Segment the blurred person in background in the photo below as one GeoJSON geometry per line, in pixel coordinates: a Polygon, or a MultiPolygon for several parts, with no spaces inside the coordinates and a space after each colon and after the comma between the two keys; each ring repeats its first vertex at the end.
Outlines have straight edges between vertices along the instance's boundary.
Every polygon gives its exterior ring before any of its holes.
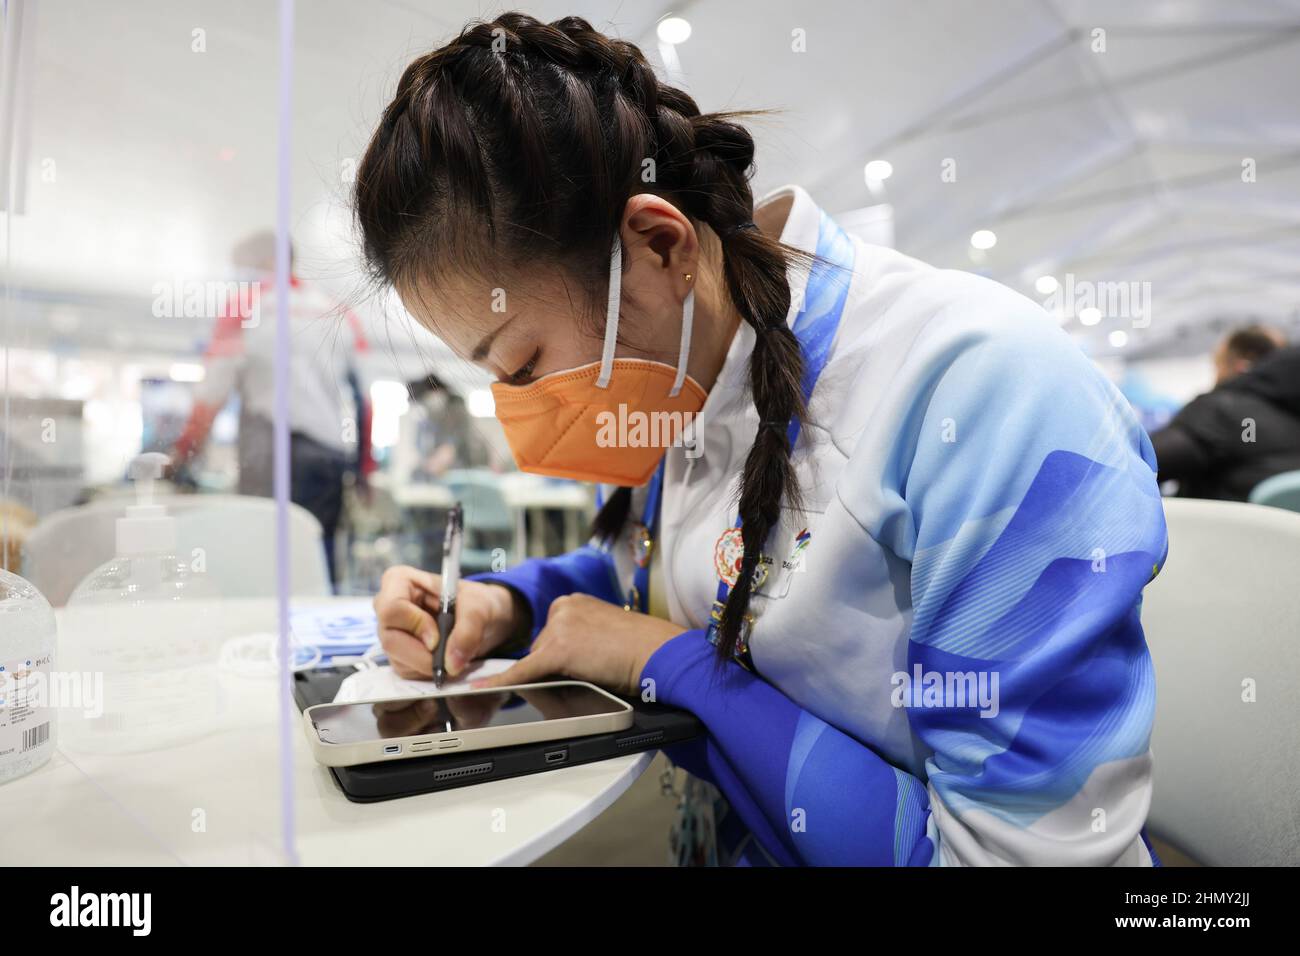
{"type": "Polygon", "coordinates": [[[410,442],[415,454],[415,462],[410,479],[414,481],[438,481],[450,470],[475,468],[501,471],[504,465],[490,442],[476,427],[463,398],[432,374],[406,384],[412,400],[412,409],[403,420],[403,427],[412,429],[410,442]]]}
{"type": "Polygon", "coordinates": [[[1215,350],[1216,386],[1188,403],[1167,426],[1151,436],[1157,459],[1159,481],[1177,480],[1179,496],[1245,501],[1256,484],[1279,473],[1300,469],[1300,347],[1288,347],[1280,331],[1253,324],[1232,332],[1215,350]]]}
{"type": "Polygon", "coordinates": [[[1285,336],[1278,330],[1262,325],[1250,325],[1238,329],[1223,339],[1215,349],[1213,360],[1216,376],[1215,385],[1221,386],[1252,368],[1255,364],[1275,351],[1288,345],[1285,336]]]}
{"type": "MultiPolygon", "coordinates": [[[[359,318],[292,273],[293,255],[291,248],[289,391],[290,460],[290,498],[320,520],[331,582],[338,585],[334,541],[342,510],[345,478],[351,472],[363,497],[368,497],[368,479],[375,466],[371,452],[371,408],[357,358],[368,349],[359,318]],[[342,311],[343,326],[332,320],[342,311]]],[[[274,233],[258,232],[237,245],[232,256],[237,266],[257,273],[250,295],[239,295],[219,316],[205,356],[205,376],[195,389],[193,410],[171,456],[178,471],[185,470],[202,448],[214,420],[233,392],[239,396],[238,494],[268,497],[273,496],[274,392],[275,335],[277,307],[273,273],[275,265],[274,233]]]]}

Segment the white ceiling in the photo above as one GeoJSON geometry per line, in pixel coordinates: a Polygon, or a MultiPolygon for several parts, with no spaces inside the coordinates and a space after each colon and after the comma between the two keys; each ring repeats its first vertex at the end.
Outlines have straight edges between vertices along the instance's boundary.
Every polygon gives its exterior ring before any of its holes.
{"type": "MultiPolygon", "coordinates": [[[[654,24],[670,11],[689,19],[694,34],[677,49],[684,81],[703,109],[774,108],[782,112],[752,126],[760,144],[756,192],[798,181],[832,212],[875,203],[861,172],[867,159],[886,158],[895,168],[884,198],[894,206],[898,248],[936,264],[983,271],[1035,297],[1032,281],[1044,272],[1097,282],[1151,282],[1154,321],[1130,332],[1129,355],[1202,349],[1223,325],[1247,317],[1294,321],[1300,284],[1300,0],[884,0],[826,3],[726,0],[490,4],[444,0],[299,0],[294,28],[293,223],[304,271],[347,295],[359,277],[346,212],[345,169],[358,155],[405,62],[453,34],[468,19],[515,6],[546,20],[574,12],[639,44],[658,63],[654,24]],[[977,263],[968,240],[975,229],[993,229],[999,242],[977,263]],[[1241,182],[1241,162],[1249,156],[1257,163],[1257,182],[1241,182]],[[806,30],[807,53],[791,52],[791,30],[806,30]],[[956,160],[956,182],[940,181],[941,162],[956,160]],[[1093,28],[1106,29],[1106,52],[1091,50],[1093,28]]],[[[205,329],[147,314],[155,282],[226,277],[234,240],[275,220],[277,25],[271,0],[142,0],[120,3],[45,0],[36,17],[26,211],[11,222],[10,277],[18,315],[45,328],[51,302],[59,299],[79,342],[111,334],[114,348],[131,348],[132,337],[182,350],[198,348],[205,329]],[[205,31],[206,52],[191,51],[195,30],[205,31]]],[[[1095,355],[1107,355],[1106,333],[1125,321],[1108,319],[1090,330],[1069,322],[1095,355]]],[[[413,342],[401,327],[394,344],[413,342]]]]}

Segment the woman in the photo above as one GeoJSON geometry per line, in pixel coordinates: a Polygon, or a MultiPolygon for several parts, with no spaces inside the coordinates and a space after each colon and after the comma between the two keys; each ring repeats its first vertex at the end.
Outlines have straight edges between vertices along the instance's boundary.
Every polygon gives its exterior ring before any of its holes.
{"type": "MultiPolygon", "coordinates": [[[[590,546],[463,583],[447,657],[453,674],[477,657],[530,648],[493,686],[563,674],[694,711],[707,726],[707,739],[670,755],[710,788],[694,783],[678,847],[681,858],[780,864],[1152,864],[1142,828],[1149,800],[1154,679],[1138,616],[1141,592],[1167,550],[1150,446],[1121,397],[1036,304],[969,273],[942,271],[848,236],[796,186],[754,204],[748,186],[754,143],[733,115],[701,114],[689,95],[659,83],[639,50],[571,17],[549,25],[515,13],[467,30],[408,67],[359,168],[355,208],[370,264],[419,320],[462,356],[493,372],[497,412],[521,469],[609,484],[590,546]]],[[[385,649],[403,675],[428,675],[437,629],[424,608],[440,589],[437,575],[403,567],[389,572],[376,602],[385,649]]]]}

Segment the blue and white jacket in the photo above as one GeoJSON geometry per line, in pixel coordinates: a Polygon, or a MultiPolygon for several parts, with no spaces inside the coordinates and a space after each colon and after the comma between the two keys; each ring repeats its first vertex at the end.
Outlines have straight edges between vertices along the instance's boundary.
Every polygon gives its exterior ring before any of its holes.
{"type": "MultiPolygon", "coordinates": [[[[715,546],[734,521],[739,474],[759,422],[745,383],[754,332],[742,324],[696,425],[696,448],[668,450],[656,550],[670,617],[684,630],[654,653],[642,676],[659,700],[697,713],[709,732],[695,752],[672,756],[717,786],[766,857],[783,864],[882,865],[1150,865],[1153,861],[1142,831],[1150,800],[1154,676],[1139,618],[1142,589],[1164,563],[1167,543],[1151,445],[1123,398],[1040,306],[999,284],[965,272],[942,270],[853,238],[853,282],[794,453],[805,509],[786,512],[763,550],[776,560],[750,604],[757,617],[749,643],[756,674],[731,661],[718,670],[705,632],[716,589],[715,546]]],[[[632,572],[631,548],[622,540],[605,549],[592,546],[490,575],[525,595],[539,631],[555,596],[582,591],[622,604],[632,572]]],[[[781,239],[813,252],[823,214],[803,189],[786,186],[763,201],[790,207],[781,239]]],[[[790,274],[797,307],[808,276],[797,268],[790,274]]]]}

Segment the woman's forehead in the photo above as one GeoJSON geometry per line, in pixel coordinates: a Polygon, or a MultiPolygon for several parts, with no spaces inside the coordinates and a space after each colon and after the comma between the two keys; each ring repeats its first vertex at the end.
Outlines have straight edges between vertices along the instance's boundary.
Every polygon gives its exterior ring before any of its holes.
{"type": "Polygon", "coordinates": [[[428,296],[402,297],[407,309],[423,327],[443,341],[459,355],[471,361],[482,361],[496,336],[508,333],[508,328],[518,316],[517,312],[495,312],[484,306],[473,296],[442,294],[435,299],[428,296]]]}
{"type": "Polygon", "coordinates": [[[520,283],[494,285],[488,281],[474,282],[464,278],[410,286],[397,291],[404,305],[419,323],[469,361],[483,361],[495,341],[531,334],[544,320],[552,331],[559,331],[561,322],[572,322],[576,307],[562,283],[540,279],[541,286],[530,286],[520,283]]]}

